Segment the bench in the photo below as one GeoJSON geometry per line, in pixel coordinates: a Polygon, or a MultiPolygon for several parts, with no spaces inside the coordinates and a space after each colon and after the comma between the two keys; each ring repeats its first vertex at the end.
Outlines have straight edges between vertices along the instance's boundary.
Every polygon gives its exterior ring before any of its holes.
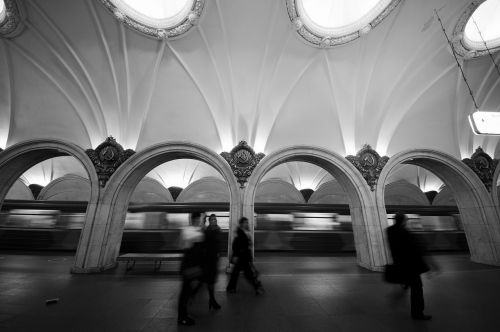
{"type": "Polygon", "coordinates": [[[127,254],[121,255],[117,257],[117,261],[126,261],[127,263],[126,268],[126,272],[132,270],[135,266],[135,261],[145,261],[154,262],[154,270],[155,272],[159,270],[163,261],[178,261],[182,260],[183,254],[181,253],[129,253],[127,254]]]}

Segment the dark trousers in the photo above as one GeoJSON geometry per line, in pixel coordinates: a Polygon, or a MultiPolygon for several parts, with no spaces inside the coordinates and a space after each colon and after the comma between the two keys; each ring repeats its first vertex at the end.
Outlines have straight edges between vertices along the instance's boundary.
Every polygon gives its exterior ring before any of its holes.
{"type": "Polygon", "coordinates": [[[192,283],[194,282],[183,277],[181,291],[179,296],[178,305],[178,313],[179,319],[182,319],[187,317],[188,316],[188,312],[187,307],[188,307],[188,303],[190,299],[194,293],[194,289],[192,283]]]}
{"type": "Polygon", "coordinates": [[[413,275],[410,280],[410,284],[409,284],[411,291],[411,313],[413,317],[418,317],[423,315],[424,307],[423,287],[420,275],[413,275]]]}
{"type": "Polygon", "coordinates": [[[231,274],[230,280],[227,289],[236,289],[237,284],[240,272],[243,271],[246,278],[255,289],[260,288],[260,283],[257,278],[256,274],[250,261],[242,260],[240,259],[235,265],[231,274]]]}

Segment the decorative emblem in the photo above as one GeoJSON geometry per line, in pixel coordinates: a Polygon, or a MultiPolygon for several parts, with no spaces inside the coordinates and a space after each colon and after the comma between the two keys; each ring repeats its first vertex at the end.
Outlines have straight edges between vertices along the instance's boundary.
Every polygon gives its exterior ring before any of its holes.
{"type": "Polygon", "coordinates": [[[345,158],[348,160],[355,166],[362,175],[365,180],[370,187],[372,191],[374,191],[377,181],[382,170],[385,165],[389,159],[387,156],[381,157],[376,151],[372,149],[370,145],[365,144],[362,149],[358,152],[356,156],[349,155],[345,158]]]}
{"type": "Polygon", "coordinates": [[[16,36],[21,33],[24,28],[24,20],[25,16],[24,13],[24,9],[21,5],[17,0],[4,0],[4,4],[5,6],[4,11],[5,18],[4,16],[3,22],[0,18],[0,37],[11,38],[16,36]]]}
{"type": "Polygon", "coordinates": [[[465,164],[471,168],[478,176],[486,187],[488,191],[491,191],[494,173],[498,163],[498,159],[493,159],[486,153],[485,153],[481,147],[478,147],[474,153],[470,158],[466,158],[462,160],[465,164]]]}
{"type": "Polygon", "coordinates": [[[120,22],[122,22],[129,27],[139,32],[154,38],[162,40],[169,40],[178,38],[189,31],[193,27],[197,25],[204,8],[206,0],[195,0],[191,9],[186,18],[174,26],[166,27],[157,27],[151,26],[139,21],[128,15],[115,5],[116,1],[110,0],[100,0],[109,12],[115,16],[120,22]]]}
{"type": "Polygon", "coordinates": [[[252,173],[254,169],[261,159],[265,157],[265,154],[261,153],[255,154],[254,150],[249,146],[246,141],[240,141],[239,144],[232,149],[231,152],[222,152],[221,155],[229,164],[242,189],[252,173]]]}
{"type": "Polygon", "coordinates": [[[122,163],[136,152],[130,149],[124,150],[122,146],[115,141],[114,137],[110,136],[94,150],[90,149],[86,150],[86,154],[89,156],[95,167],[97,172],[100,186],[104,187],[111,176],[122,163]]]}

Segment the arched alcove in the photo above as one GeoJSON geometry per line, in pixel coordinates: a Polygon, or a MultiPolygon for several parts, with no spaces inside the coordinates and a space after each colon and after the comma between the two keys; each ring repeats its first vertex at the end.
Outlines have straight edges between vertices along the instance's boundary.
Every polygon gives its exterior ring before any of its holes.
{"type": "Polygon", "coordinates": [[[471,255],[471,259],[476,262],[500,265],[500,235],[497,212],[494,206],[490,195],[484,185],[473,171],[461,161],[445,153],[433,150],[423,149],[402,151],[390,158],[380,175],[376,190],[376,197],[380,220],[387,220],[384,193],[388,177],[398,164],[410,164],[422,167],[436,174],[452,191],[459,209],[471,255]]]}
{"type": "Polygon", "coordinates": [[[148,177],[144,177],[138,184],[131,196],[130,202],[139,203],[168,203],[175,202],[169,190],[158,181],[154,179],[148,177]]]}
{"type": "Polygon", "coordinates": [[[31,190],[21,179],[17,179],[7,193],[5,199],[20,200],[34,200],[34,198],[33,194],[31,190]]]}
{"type": "Polygon", "coordinates": [[[195,181],[190,184],[183,190],[181,192],[177,198],[177,202],[181,203],[196,202],[230,202],[230,196],[228,186],[225,181],[215,177],[206,177],[195,181]]]}
{"type": "Polygon", "coordinates": [[[413,184],[407,181],[403,180],[400,180],[387,184],[385,190],[385,204],[388,205],[431,205],[427,197],[420,188],[413,184]]]}
{"type": "Polygon", "coordinates": [[[257,166],[248,181],[243,198],[243,214],[250,219],[252,232],[254,223],[254,204],[257,187],[263,176],[273,168],[283,163],[294,161],[300,161],[314,164],[326,170],[338,181],[349,196],[351,214],[353,222],[354,241],[357,254],[357,261],[359,265],[372,270],[381,270],[386,262],[385,252],[383,246],[382,228],[377,217],[373,198],[368,185],[360,173],[347,159],[334,153],[318,147],[299,146],[282,149],[272,153],[264,158],[257,166]]]}
{"type": "Polygon", "coordinates": [[[257,189],[255,195],[255,202],[264,203],[286,203],[305,204],[306,202],[303,196],[300,191],[291,184],[281,179],[274,178],[263,181],[257,185],[257,189]]]}
{"type": "Polygon", "coordinates": [[[74,174],[68,174],[64,176],[56,179],[52,181],[43,188],[38,196],[37,200],[47,200],[70,201],[88,201],[91,190],[91,185],[88,179],[74,174]]]}
{"type": "Polygon", "coordinates": [[[451,190],[448,186],[444,186],[437,194],[434,199],[432,205],[437,206],[457,206],[457,203],[454,196],[452,191],[451,190]]]}
{"type": "Polygon", "coordinates": [[[83,149],[75,144],[57,140],[50,140],[33,140],[21,142],[11,146],[4,150],[0,155],[0,207],[7,192],[14,182],[27,170],[33,166],[45,160],[56,157],[69,155],[77,159],[83,166],[90,180],[91,186],[90,198],[87,208],[84,225],[80,238],[74,264],[73,271],[87,271],[89,272],[96,271],[96,266],[93,266],[88,256],[89,249],[92,245],[95,232],[94,224],[97,208],[100,190],[97,175],[93,164],[83,149]]]}
{"type": "Polygon", "coordinates": [[[119,167],[110,179],[105,189],[97,215],[99,222],[94,249],[92,253],[92,261],[103,269],[115,266],[121,243],[127,207],[131,196],[137,185],[146,174],[159,165],[173,160],[182,158],[200,160],[215,168],[221,174],[229,188],[230,198],[230,211],[231,225],[240,217],[241,213],[239,207],[239,187],[233,174],[227,162],[220,156],[207,148],[197,144],[185,142],[169,142],[155,145],[147,148],[133,155],[119,167]]]}
{"type": "Polygon", "coordinates": [[[322,184],[310,197],[308,203],[311,204],[349,204],[349,198],[347,194],[337,180],[332,180],[322,184]]]}

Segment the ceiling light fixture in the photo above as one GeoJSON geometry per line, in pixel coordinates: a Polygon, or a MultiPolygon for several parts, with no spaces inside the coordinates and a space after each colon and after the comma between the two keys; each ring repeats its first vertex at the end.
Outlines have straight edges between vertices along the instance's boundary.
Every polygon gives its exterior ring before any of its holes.
{"type": "MultiPolygon", "coordinates": [[[[454,47],[447,34],[441,19],[436,9],[434,11],[437,17],[452,53],[461,72],[462,77],[467,87],[475,108],[474,112],[468,116],[472,131],[477,135],[500,135],[500,113],[498,112],[480,111],[475,99],[471,88],[466,78],[465,74],[456,54],[454,47]]],[[[499,74],[498,67],[494,61],[493,62],[499,74]]],[[[483,38],[483,41],[487,49],[487,46],[483,38]]],[[[476,27],[479,29],[476,23],[476,27]]],[[[479,31],[481,37],[481,32],[479,31]]],[[[492,54],[488,51],[488,53],[492,54]]]]}

